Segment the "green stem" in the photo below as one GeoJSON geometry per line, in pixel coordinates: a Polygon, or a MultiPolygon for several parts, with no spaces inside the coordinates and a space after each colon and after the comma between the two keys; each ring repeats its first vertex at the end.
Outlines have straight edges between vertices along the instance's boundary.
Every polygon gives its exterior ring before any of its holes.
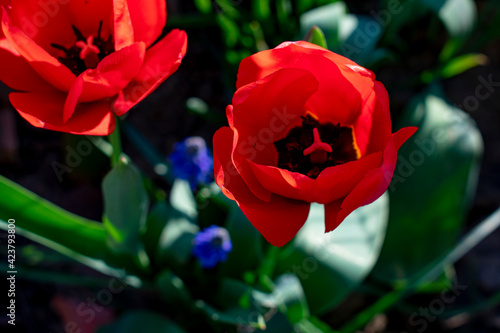
{"type": "Polygon", "coordinates": [[[108,137],[111,144],[113,148],[113,150],[111,158],[111,163],[112,167],[114,167],[118,165],[122,154],[122,150],[121,141],[119,121],[118,117],[115,118],[116,122],[116,127],[113,133],[111,133],[108,137]]]}
{"type": "Polygon", "coordinates": [[[478,225],[471,231],[459,242],[457,246],[423,270],[409,283],[407,287],[402,290],[396,290],[389,293],[382,297],[370,307],[360,313],[351,321],[342,327],[340,331],[343,333],[354,332],[366,325],[375,315],[385,312],[400,301],[407,295],[417,290],[419,286],[435,279],[441,274],[442,267],[454,263],[464,256],[468,252],[483,240],[500,226],[500,208],[478,225]]]}
{"type": "Polygon", "coordinates": [[[274,288],[272,281],[272,278],[274,274],[274,270],[276,265],[276,261],[278,257],[280,252],[280,248],[270,245],[266,256],[260,267],[259,272],[259,279],[262,285],[267,288],[270,293],[274,288]]]}

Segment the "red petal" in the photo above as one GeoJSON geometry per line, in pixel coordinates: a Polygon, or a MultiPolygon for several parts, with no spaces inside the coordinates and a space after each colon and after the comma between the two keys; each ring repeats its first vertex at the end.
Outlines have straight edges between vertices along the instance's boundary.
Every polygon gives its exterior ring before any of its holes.
{"type": "Polygon", "coordinates": [[[64,106],[63,121],[66,122],[71,118],[78,102],[91,102],[114,96],[130,83],[130,82],[138,73],[141,68],[144,59],[145,51],[145,45],[142,41],[124,48],[109,55],[103,59],[95,70],[87,70],[78,76],[68,95],[64,106]]]}
{"type": "Polygon", "coordinates": [[[238,74],[237,88],[260,79],[281,68],[288,67],[296,63],[297,58],[296,54],[312,54],[321,55],[329,58],[338,64],[357,66],[358,65],[349,59],[332,52],[314,44],[303,41],[285,42],[272,49],[259,52],[246,58],[241,62],[238,74]]]}
{"type": "Polygon", "coordinates": [[[22,31],[18,27],[10,26],[10,20],[6,10],[4,8],[3,13],[2,28],[8,40],[16,49],[29,63],[34,70],[44,79],[58,89],[64,91],[68,91],[76,78],[74,74],[66,67],[61,64],[60,62],[38,45],[22,31]]]}
{"type": "Polygon", "coordinates": [[[54,89],[36,73],[28,63],[17,51],[7,39],[0,39],[0,81],[1,81],[12,89],[22,91],[40,91],[54,89]]]}
{"type": "Polygon", "coordinates": [[[276,167],[261,165],[251,162],[250,165],[260,184],[269,191],[287,198],[302,200],[308,202],[315,202],[326,204],[336,200],[344,198],[363,178],[369,170],[376,168],[382,163],[382,153],[378,152],[367,156],[361,159],[333,167],[327,168],[321,172],[317,179],[312,179],[302,174],[281,169],[276,167]]]}
{"type": "Polygon", "coordinates": [[[302,69],[286,68],[277,71],[256,82],[240,88],[235,93],[232,101],[233,107],[232,121],[239,132],[249,135],[257,135],[264,129],[269,129],[273,134],[272,142],[284,136],[294,124],[300,125],[302,120],[300,117],[305,114],[304,104],[318,90],[318,82],[310,72],[302,69]]]}
{"type": "Polygon", "coordinates": [[[373,73],[364,69],[348,59],[322,48],[306,42],[287,42],[271,50],[263,51],[244,59],[239,66],[237,88],[262,78],[282,68],[297,68],[309,70],[319,82],[318,92],[309,100],[308,105],[311,111],[317,114],[322,122],[339,122],[344,126],[351,125],[359,114],[362,107],[362,103],[373,89],[373,73]]]}
{"type": "Polygon", "coordinates": [[[111,111],[108,103],[102,101],[91,103],[79,104],[73,116],[68,122],[64,123],[62,115],[66,96],[65,94],[54,90],[50,92],[32,93],[13,93],[9,95],[12,105],[18,110],[19,114],[34,126],[51,130],[84,135],[107,135],[114,131],[115,125],[114,115],[111,111]]]}
{"type": "Polygon", "coordinates": [[[84,72],[84,83],[83,92],[80,101],[84,102],[93,101],[116,95],[122,90],[137,76],[143,65],[145,56],[145,44],[142,42],[138,42],[114,52],[107,56],[101,61],[96,69],[84,72]]]}
{"type": "Polygon", "coordinates": [[[266,190],[284,197],[309,202],[315,202],[315,187],[314,180],[302,174],[296,172],[292,172],[271,166],[266,166],[254,163],[250,161],[250,165],[259,183],[263,185],[266,190]]]}
{"type": "Polygon", "coordinates": [[[113,34],[114,28],[114,23],[113,2],[109,0],[69,0],[71,1],[65,0],[66,5],[61,5],[61,7],[68,6],[68,18],[72,25],[73,25],[79,29],[85,37],[92,36],[97,36],[98,31],[101,21],[103,22],[101,31],[101,35],[105,40],[109,35],[113,34]]]}
{"type": "Polygon", "coordinates": [[[66,123],[73,115],[83,90],[84,82],[84,76],[86,72],[84,72],[76,79],[74,83],[69,92],[65,101],[63,112],[63,122],[66,123]]]}
{"type": "Polygon", "coordinates": [[[389,100],[387,92],[383,85],[379,81],[374,81],[374,89],[366,101],[363,103],[363,107],[360,115],[353,125],[356,142],[362,156],[378,151],[382,151],[389,141],[391,137],[391,119],[389,109],[389,100]]]}
{"type": "Polygon", "coordinates": [[[134,31],[135,41],[144,41],[148,47],[153,44],[161,34],[166,23],[167,13],[166,4],[165,0],[152,0],[148,1],[128,0],[128,5],[130,12],[134,31]]]}
{"type": "Polygon", "coordinates": [[[360,207],[371,203],[381,196],[387,190],[393,175],[397,160],[397,152],[403,143],[416,132],[417,127],[406,127],[393,134],[384,152],[383,161],[383,165],[376,169],[370,170],[361,181],[351,192],[342,203],[336,222],[328,222],[331,223],[339,223],[345,219],[351,212],[360,207]]]}
{"type": "Polygon", "coordinates": [[[270,199],[270,192],[263,187],[257,179],[248,165],[247,160],[264,165],[276,165],[277,155],[273,142],[284,136],[294,124],[302,122],[300,116],[305,115],[304,103],[317,90],[317,82],[308,71],[297,69],[284,69],[276,72],[255,83],[239,89],[234,95],[232,115],[228,117],[233,124],[235,133],[235,137],[233,149],[233,161],[239,172],[254,194],[266,202],[270,199]]]}
{"type": "Polygon", "coordinates": [[[341,208],[340,208],[342,201],[343,200],[337,200],[335,201],[334,201],[324,205],[325,213],[325,233],[328,232],[332,231],[338,227],[342,221],[337,219],[338,214],[341,208]]]}
{"type": "Polygon", "coordinates": [[[114,32],[115,50],[119,50],[124,47],[126,47],[134,43],[134,31],[131,18],[130,13],[128,6],[127,0],[113,0],[114,24],[114,32]]]}
{"type": "Polygon", "coordinates": [[[223,127],[216,132],[213,139],[214,149],[214,165],[217,183],[230,198],[235,200],[243,212],[256,229],[274,246],[283,246],[293,238],[306,221],[309,212],[310,204],[293,200],[288,200],[276,195],[272,196],[270,202],[266,202],[259,199],[251,192],[246,184],[238,173],[234,171],[235,169],[230,157],[232,148],[233,135],[232,130],[228,127],[223,127]]]}
{"type": "Polygon", "coordinates": [[[61,5],[58,1],[22,0],[13,0],[11,10],[9,14],[12,25],[18,27],[38,45],[54,56],[60,52],[51,46],[51,43],[56,43],[64,46],[69,47],[75,42],[75,36],[72,29],[72,24],[68,9],[71,7],[67,4],[61,5]]]}
{"type": "Polygon", "coordinates": [[[371,154],[360,159],[336,166],[327,168],[321,172],[316,181],[316,196],[315,201],[321,203],[326,204],[335,200],[341,199],[350,193],[369,171],[380,166],[382,161],[382,152],[371,154]]]}
{"type": "Polygon", "coordinates": [[[141,70],[134,80],[120,93],[113,105],[114,112],[119,116],[125,113],[155,90],[161,83],[177,70],[186,52],[187,46],[187,36],[185,32],[180,30],[174,30],[148,50],[141,70]]]}

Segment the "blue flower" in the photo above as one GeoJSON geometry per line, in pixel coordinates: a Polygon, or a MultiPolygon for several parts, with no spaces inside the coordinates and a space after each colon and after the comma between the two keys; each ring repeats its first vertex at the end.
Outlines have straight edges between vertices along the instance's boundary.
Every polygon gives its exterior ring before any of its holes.
{"type": "Polygon", "coordinates": [[[232,245],[228,231],[224,228],[214,225],[212,225],[197,233],[194,240],[193,255],[198,258],[200,263],[203,268],[213,268],[220,262],[226,262],[228,255],[232,250],[232,245]]]}
{"type": "Polygon", "coordinates": [[[177,178],[188,180],[193,190],[199,185],[207,184],[212,180],[213,170],[213,159],[203,138],[199,137],[188,137],[183,141],[174,145],[174,150],[168,157],[171,163],[174,176],[177,178]]]}

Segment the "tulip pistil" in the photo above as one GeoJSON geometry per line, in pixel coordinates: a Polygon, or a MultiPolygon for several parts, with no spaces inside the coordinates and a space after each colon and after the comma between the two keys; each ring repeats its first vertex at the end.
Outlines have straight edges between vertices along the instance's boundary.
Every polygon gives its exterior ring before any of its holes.
{"type": "Polygon", "coordinates": [[[332,148],[329,144],[322,142],[317,128],[313,128],[313,134],[314,140],[313,144],[303,151],[304,156],[310,155],[310,159],[312,163],[317,164],[322,164],[326,162],[327,158],[327,153],[332,153],[332,148]]]}
{"type": "Polygon", "coordinates": [[[95,68],[99,62],[99,58],[98,56],[100,52],[99,48],[93,44],[94,36],[89,36],[86,41],[76,41],[75,46],[81,49],[80,54],[80,58],[84,61],[87,68],[95,68]]]}
{"type": "Polygon", "coordinates": [[[342,164],[359,159],[359,150],[356,144],[352,128],[330,123],[320,123],[317,117],[313,114],[307,113],[302,119],[302,125],[291,129],[285,137],[273,143],[278,153],[278,167],[292,171],[301,173],[313,179],[317,178],[321,171],[328,167],[342,164]]]}

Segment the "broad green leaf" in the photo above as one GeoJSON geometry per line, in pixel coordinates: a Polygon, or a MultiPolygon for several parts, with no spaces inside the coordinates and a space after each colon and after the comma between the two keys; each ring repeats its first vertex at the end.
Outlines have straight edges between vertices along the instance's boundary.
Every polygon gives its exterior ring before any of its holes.
{"type": "Polygon", "coordinates": [[[195,307],[199,309],[206,314],[209,319],[213,321],[236,326],[242,325],[260,329],[265,329],[266,327],[265,321],[263,316],[260,312],[250,309],[243,309],[239,307],[232,307],[222,311],[216,309],[200,299],[194,302],[195,307]]]}
{"type": "Polygon", "coordinates": [[[327,44],[324,33],[322,31],[319,27],[315,26],[313,26],[309,31],[307,35],[306,36],[306,40],[311,43],[315,44],[324,48],[327,48],[327,44]]]}
{"type": "Polygon", "coordinates": [[[181,212],[194,221],[196,220],[198,212],[197,211],[197,204],[190,186],[189,182],[181,179],[175,179],[170,195],[170,202],[173,207],[180,212],[181,212]]]}
{"type": "Polygon", "coordinates": [[[157,277],[155,283],[157,289],[160,293],[163,299],[169,304],[177,306],[181,305],[185,306],[189,308],[191,305],[191,296],[183,281],[177,276],[169,270],[163,270],[157,277]]]}
{"type": "Polygon", "coordinates": [[[182,265],[186,264],[190,257],[192,252],[192,243],[195,236],[199,229],[199,227],[195,224],[183,213],[171,207],[168,213],[168,220],[164,228],[161,233],[158,245],[158,257],[160,261],[160,264],[182,265]]]}
{"type": "MultiPolygon", "coordinates": [[[[90,244],[95,246],[97,251],[102,252],[99,257],[91,257],[85,249],[78,252],[73,248],[81,248],[77,245],[73,245],[67,244],[71,239],[66,242],[63,241],[57,242],[47,237],[42,236],[34,232],[31,232],[19,226],[16,221],[16,235],[24,237],[70,258],[99,272],[106,275],[118,277],[125,279],[123,268],[129,268],[132,272],[135,268],[128,258],[115,256],[107,251],[106,242],[106,235],[104,231],[101,242],[102,243],[90,244]],[[120,269],[113,268],[118,266],[120,269]]],[[[44,275],[50,283],[50,272],[44,272],[36,273],[30,272],[21,267],[15,267],[21,276],[24,274],[26,278],[37,280],[37,276],[44,275]]],[[[47,224],[47,228],[41,234],[47,235],[49,232],[54,239],[58,239],[60,231],[64,230],[66,224],[60,229],[47,224]]],[[[0,218],[0,229],[8,231],[8,223],[0,218]]],[[[66,237],[80,237],[78,231],[74,232],[70,231],[65,233],[66,237]]],[[[129,284],[140,287],[140,282],[133,278],[129,284]]],[[[86,236],[83,240],[89,240],[86,236]]]]}
{"type": "Polygon", "coordinates": [[[306,298],[305,299],[304,291],[298,278],[292,274],[285,274],[277,279],[275,288],[273,292],[274,298],[285,307],[285,313],[291,324],[297,323],[309,316],[309,310],[306,298]]]}
{"type": "Polygon", "coordinates": [[[263,238],[257,230],[253,226],[235,203],[231,202],[229,214],[225,226],[229,233],[232,241],[233,249],[229,255],[227,261],[224,265],[225,271],[231,276],[240,277],[242,273],[248,270],[254,270],[263,258],[262,247],[262,242],[263,238]]]}
{"type": "Polygon", "coordinates": [[[9,180],[0,175],[0,219],[7,221],[10,219],[15,219],[17,227],[61,245],[78,253],[92,258],[103,259],[108,258],[108,252],[106,246],[106,232],[102,223],[89,220],[68,212],[9,180]]]}
{"type": "Polygon", "coordinates": [[[383,195],[372,204],[359,208],[346,218],[339,227],[330,233],[324,235],[324,207],[318,204],[313,204],[308,219],[291,244],[284,250],[276,268],[277,273],[294,273],[300,279],[312,314],[323,314],[344,299],[346,295],[362,282],[372,269],[378,257],[385,233],[388,216],[389,201],[387,195],[383,195]]]}
{"type": "Polygon", "coordinates": [[[123,333],[135,333],[139,332],[144,333],[158,333],[162,332],[175,333],[185,333],[185,331],[175,323],[169,319],[156,313],[142,310],[137,310],[135,311],[131,311],[121,316],[118,320],[111,324],[102,327],[97,330],[97,333],[114,333],[118,332],[123,333]]]}
{"type": "Polygon", "coordinates": [[[311,317],[307,319],[304,319],[300,322],[295,325],[294,326],[294,331],[297,333],[337,333],[327,324],[323,322],[319,319],[316,317],[311,317]]]}
{"type": "Polygon", "coordinates": [[[194,3],[196,7],[201,13],[205,14],[209,14],[212,10],[212,0],[194,0],[194,3]]]}
{"type": "Polygon", "coordinates": [[[420,129],[399,151],[398,163],[389,189],[391,196],[390,218],[386,238],[379,261],[374,271],[375,277],[392,283],[395,279],[408,280],[435,258],[453,247],[461,230],[467,210],[475,193],[483,146],[480,133],[471,119],[462,111],[448,102],[445,98],[439,85],[434,84],[412,102],[403,115],[399,126],[416,126],[420,129]]]}
{"type": "Polygon", "coordinates": [[[285,314],[291,325],[295,324],[309,317],[309,309],[301,283],[297,276],[293,274],[284,274],[277,279],[272,293],[264,293],[257,290],[252,290],[252,300],[258,305],[264,308],[275,309],[285,314]]]}
{"type": "Polygon", "coordinates": [[[437,14],[442,21],[451,36],[456,37],[467,37],[473,30],[477,21],[477,10],[475,2],[472,0],[421,0],[419,2],[437,14]]]}
{"type": "Polygon", "coordinates": [[[105,209],[105,225],[109,235],[108,240],[112,249],[121,253],[137,254],[141,247],[140,238],[140,234],[146,222],[149,200],[148,194],[144,188],[141,175],[138,169],[129,161],[122,159],[118,165],[112,169],[104,179],[102,185],[105,209]]]}
{"type": "Polygon", "coordinates": [[[253,288],[243,282],[242,281],[230,278],[223,278],[220,282],[217,291],[217,293],[214,299],[214,303],[222,307],[220,308],[226,308],[237,305],[242,308],[247,309],[251,308],[251,296],[253,288]]]}
{"type": "Polygon", "coordinates": [[[145,231],[142,237],[143,242],[145,249],[152,260],[154,261],[158,253],[157,252],[159,242],[161,234],[167,223],[172,209],[164,200],[159,202],[155,203],[151,210],[149,211],[146,223],[145,231]]]}

